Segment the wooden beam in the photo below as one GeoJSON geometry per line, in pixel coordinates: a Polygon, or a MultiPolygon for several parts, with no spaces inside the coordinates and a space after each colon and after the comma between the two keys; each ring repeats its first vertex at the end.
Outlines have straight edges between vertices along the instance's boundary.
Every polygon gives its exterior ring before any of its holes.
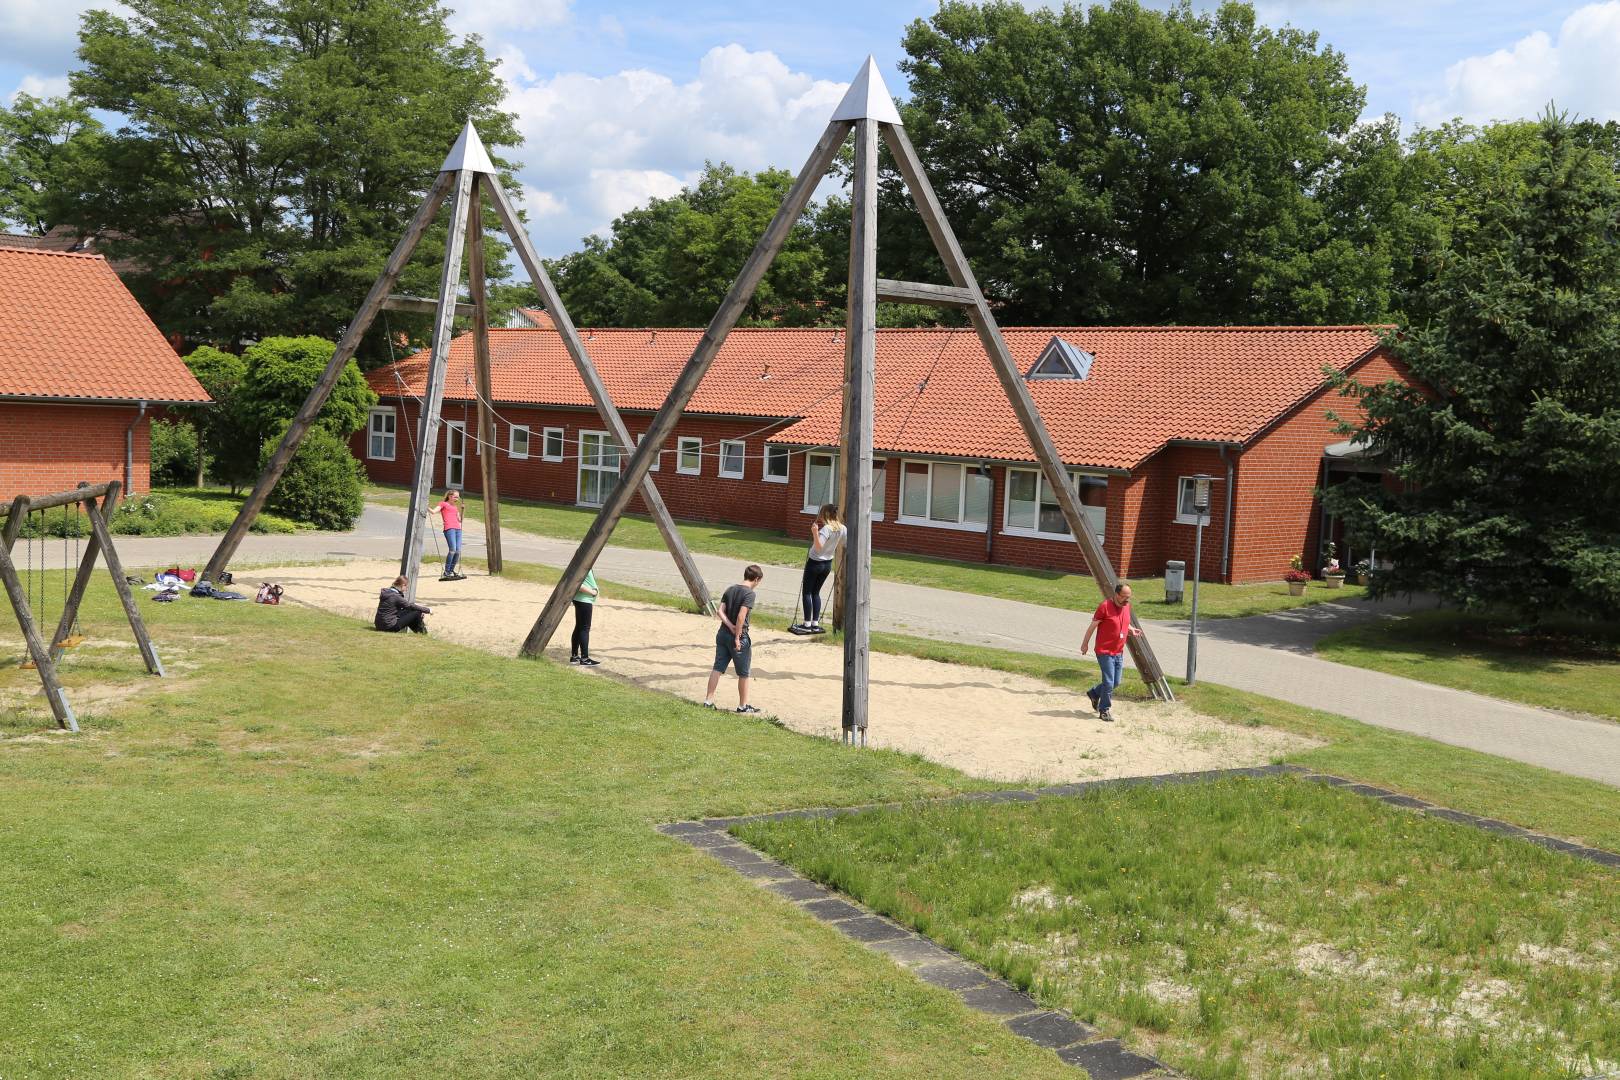
{"type": "Polygon", "coordinates": [[[460,280],[471,190],[476,174],[465,169],[455,173],[454,191],[441,274],[436,318],[430,348],[430,357],[416,444],[419,456],[415,462],[406,533],[399,572],[408,579],[406,598],[414,603],[421,563],[438,439],[449,349],[453,335],[454,307],[460,280]]]}
{"type": "Polygon", "coordinates": [[[0,548],[8,552],[11,550],[27,516],[30,503],[29,497],[25,495],[17,495],[7,511],[7,520],[3,530],[0,530],[0,548]]]}
{"type": "MultiPolygon", "coordinates": [[[[627,429],[587,351],[551,279],[503,190],[490,183],[491,200],[567,350],[604,424],[626,453],[635,448],[627,429]]],[[[647,476],[641,485],[641,495],[696,604],[705,612],[711,610],[713,603],[706,583],[653,481],[647,476]]]]}
{"type": "Polygon", "coordinates": [[[872,465],[875,387],[877,200],[876,190],[878,122],[869,118],[856,121],[854,166],[851,191],[852,219],[848,277],[849,283],[846,322],[846,352],[844,472],[844,517],[847,527],[842,617],[844,656],[841,725],[852,742],[858,730],[863,744],[868,723],[870,623],[872,465]]]}
{"type": "Polygon", "coordinates": [[[488,176],[475,175],[469,198],[467,241],[469,292],[472,301],[475,378],[479,399],[479,441],[473,445],[479,456],[483,493],[487,569],[490,574],[502,574],[503,566],[497,469],[499,456],[496,418],[492,405],[493,397],[482,214],[481,189],[492,182],[488,176]]]}
{"type": "Polygon", "coordinates": [[[7,550],[0,545],[0,582],[8,596],[22,633],[31,659],[43,686],[45,695],[59,727],[78,732],[78,724],[59,679],[49,651],[39,636],[34,616],[29,606],[25,589],[7,550]]]}
{"type": "MultiPolygon", "coordinates": [[[[850,130],[851,121],[831,122],[716,312],[662,406],[655,415],[644,441],[634,449],[621,481],[604,504],[563,573],[521,649],[521,656],[538,657],[571,607],[571,601],[587,571],[593,566],[636,490],[642,485],[652,464],[729,333],[742,314],[764,274],[787,239],[850,130]]],[[[555,318],[563,313],[546,305],[555,318]]]]}
{"type": "Polygon", "coordinates": [[[203,580],[214,581],[226,568],[307,431],[319,413],[356,350],[451,187],[455,173],[441,173],[386,262],[383,272],[376,281],[340,340],[332,358],[303,404],[271,458],[270,462],[215,551],[202,575],[203,580]]]}
{"type": "Polygon", "coordinates": [[[976,306],[977,298],[971,291],[963,288],[900,280],[876,279],[876,297],[879,302],[931,305],[965,310],[976,306]]]}
{"type": "MultiPolygon", "coordinates": [[[[407,312],[421,314],[434,314],[437,310],[437,301],[429,298],[411,296],[399,294],[392,294],[386,297],[382,305],[382,310],[407,312]]],[[[476,307],[474,303],[456,303],[455,308],[455,316],[473,318],[476,314],[476,307]]]]}
{"type": "MultiPolygon", "coordinates": [[[[98,498],[106,494],[112,482],[89,485],[69,491],[40,496],[19,496],[18,499],[26,502],[24,517],[28,512],[45,510],[80,502],[87,498],[94,497],[98,498]]],[[[0,516],[12,516],[12,508],[0,507],[0,516]]]]}
{"type": "MultiPolygon", "coordinates": [[[[101,553],[149,673],[163,677],[165,673],[139,613],[105,519],[94,501],[87,501],[84,506],[94,534],[99,542],[101,553]]],[[[115,506],[120,483],[114,482],[109,485],[107,501],[115,506]]]]}
{"type": "MultiPolygon", "coordinates": [[[[976,302],[969,312],[974,327],[1052,490],[1057,494],[1064,517],[1104,597],[1112,595],[1118,578],[1096,538],[1068,482],[1067,471],[993,317],[915,151],[902,127],[883,123],[882,131],[950,278],[957,287],[972,292],[976,302]]],[[[1157,698],[1174,700],[1173,692],[1145,636],[1130,635],[1128,641],[1136,667],[1157,698]]],[[[1141,628],[1133,608],[1132,623],[1141,628]]]]}

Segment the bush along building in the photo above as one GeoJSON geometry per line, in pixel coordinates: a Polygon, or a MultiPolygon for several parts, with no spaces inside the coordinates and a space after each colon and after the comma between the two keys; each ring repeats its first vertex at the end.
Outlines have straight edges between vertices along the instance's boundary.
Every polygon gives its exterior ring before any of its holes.
{"type": "MultiPolygon", "coordinates": [[[[1217,477],[1204,535],[1203,578],[1236,583],[1278,579],[1298,552],[1311,564],[1324,538],[1339,539],[1316,501],[1318,487],[1377,467],[1349,454],[1332,418],[1356,407],[1325,386],[1325,370],[1349,371],[1361,383],[1409,377],[1369,327],[1135,328],[1006,328],[1004,332],[1108,557],[1127,576],[1158,575],[1168,559],[1192,562],[1195,528],[1190,477],[1202,473],[1217,477]]],[[[875,548],[968,561],[1083,572],[1083,559],[971,329],[880,329],[877,342],[873,537],[875,548]]],[[[776,529],[798,537],[821,502],[835,501],[844,340],[838,329],[765,328],[732,331],[656,465],[655,482],[675,517],[776,529]]],[[[479,491],[478,453],[499,452],[501,496],[587,506],[600,505],[627,459],[605,431],[555,331],[540,327],[493,330],[491,336],[495,432],[479,433],[470,336],[452,342],[434,484],[479,491]]],[[[694,329],[603,329],[583,331],[588,349],[632,435],[646,429],[702,333],[694,329]]],[[[427,364],[425,351],[367,375],[381,401],[352,445],[375,482],[408,483],[427,364]]]]}
{"type": "Polygon", "coordinates": [[[80,482],[120,481],[127,493],[149,489],[150,425],[154,415],[166,405],[208,403],[209,397],[101,255],[0,246],[0,377],[0,498],[8,501],[19,494],[39,495],[68,489],[80,482]]]}

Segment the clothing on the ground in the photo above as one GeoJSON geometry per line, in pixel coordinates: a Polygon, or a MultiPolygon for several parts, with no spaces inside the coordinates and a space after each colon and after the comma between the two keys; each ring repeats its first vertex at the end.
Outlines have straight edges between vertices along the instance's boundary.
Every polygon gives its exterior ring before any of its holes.
{"type": "Polygon", "coordinates": [[[438,509],[442,516],[442,526],[444,530],[461,529],[463,523],[462,510],[459,504],[445,500],[439,504],[438,509]]]}
{"type": "Polygon", "coordinates": [[[1105,713],[1110,711],[1112,702],[1112,693],[1120,685],[1123,675],[1123,655],[1117,652],[1111,653],[1099,652],[1097,657],[1101,672],[1101,682],[1091,690],[1098,696],[1098,711],[1105,713]]]}
{"type": "Polygon", "coordinates": [[[406,628],[417,629],[422,625],[422,615],[430,611],[425,607],[407,600],[404,592],[390,585],[380,591],[378,607],[374,619],[374,625],[377,629],[391,632],[406,628]]]}
{"type": "Polygon", "coordinates": [[[576,597],[573,603],[575,622],[571,640],[571,657],[589,658],[590,654],[590,634],[594,608],[590,600],[576,597]]]}
{"type": "Polygon", "coordinates": [[[845,530],[843,525],[829,522],[821,526],[819,533],[821,544],[820,554],[816,553],[813,545],[808,556],[811,560],[824,561],[829,561],[833,559],[844,538],[845,530]]]}
{"type": "Polygon", "coordinates": [[[1101,654],[1122,654],[1130,625],[1130,605],[1121,605],[1111,598],[1098,606],[1094,615],[1096,627],[1096,653],[1101,654]]]}
{"type": "Polygon", "coordinates": [[[573,599],[575,603],[593,604],[596,598],[596,591],[598,587],[593,571],[588,571],[582,582],[582,586],[573,599]],[[586,586],[593,591],[589,592],[585,591],[586,586]]]}
{"type": "Polygon", "coordinates": [[[445,561],[444,573],[447,575],[455,573],[459,565],[461,550],[462,528],[447,528],[444,531],[448,549],[445,561]]]}
{"type": "MultiPolygon", "coordinates": [[[[740,633],[746,633],[748,626],[747,618],[741,613],[745,607],[751,612],[756,602],[756,592],[751,588],[742,584],[734,584],[726,589],[722,597],[721,604],[726,616],[740,633]]],[[[722,630],[728,633],[732,632],[723,626],[722,630]]]]}
{"type": "Polygon", "coordinates": [[[821,591],[827,578],[832,570],[832,560],[822,560],[812,556],[807,559],[803,574],[802,588],[805,623],[816,623],[821,615],[823,603],[821,591]]]}
{"type": "Polygon", "coordinates": [[[751,671],[751,640],[746,632],[742,635],[740,646],[732,632],[722,625],[718,630],[715,643],[716,647],[713,670],[723,674],[727,669],[728,664],[734,663],[736,673],[739,678],[749,678],[751,671]]]}

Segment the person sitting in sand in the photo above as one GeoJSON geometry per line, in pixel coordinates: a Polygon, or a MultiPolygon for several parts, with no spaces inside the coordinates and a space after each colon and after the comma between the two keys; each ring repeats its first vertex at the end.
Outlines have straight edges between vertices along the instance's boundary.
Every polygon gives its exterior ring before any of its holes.
{"type": "Polygon", "coordinates": [[[373,625],[378,631],[397,632],[408,630],[414,633],[427,634],[424,615],[432,612],[430,608],[407,599],[406,590],[409,584],[408,578],[402,575],[396,578],[391,585],[381,590],[373,625]]]}
{"type": "Polygon", "coordinates": [[[762,711],[748,702],[751,677],[751,643],[748,632],[749,615],[756,603],[756,589],[764,574],[758,565],[752,564],[745,568],[742,582],[727,588],[716,611],[721,625],[717,632],[715,656],[703,705],[708,708],[715,709],[714,697],[720,679],[729,665],[734,664],[738,680],[739,707],[735,711],[744,714],[756,714],[762,711]]]}

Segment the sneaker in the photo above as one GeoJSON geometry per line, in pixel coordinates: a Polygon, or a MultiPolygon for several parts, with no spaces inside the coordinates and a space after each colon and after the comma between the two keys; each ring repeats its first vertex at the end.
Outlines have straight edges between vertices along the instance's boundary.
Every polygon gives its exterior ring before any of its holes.
{"type": "Polygon", "coordinates": [[[1095,689],[1087,689],[1086,694],[1095,712],[1099,709],[1100,696],[1095,689]]]}
{"type": "Polygon", "coordinates": [[[467,580],[467,575],[463,574],[458,571],[453,576],[453,580],[467,580]]]}
{"type": "Polygon", "coordinates": [[[740,714],[758,714],[762,711],[758,707],[751,705],[747,705],[739,706],[735,711],[740,714]]]}
{"type": "Polygon", "coordinates": [[[580,658],[576,655],[571,655],[569,660],[570,664],[576,665],[581,662],[580,658]]]}
{"type": "Polygon", "coordinates": [[[711,710],[717,710],[717,707],[715,703],[711,701],[705,701],[701,703],[701,707],[711,710]]]}
{"type": "Polygon", "coordinates": [[[456,576],[449,574],[441,575],[441,576],[438,580],[442,582],[449,582],[458,580],[456,576]]]}
{"type": "Polygon", "coordinates": [[[579,666],[590,667],[599,666],[600,662],[592,658],[586,657],[581,657],[578,662],[579,666]]]}
{"type": "Polygon", "coordinates": [[[1100,719],[1105,722],[1112,722],[1113,718],[1110,711],[1104,711],[1100,713],[1100,719]]]}

